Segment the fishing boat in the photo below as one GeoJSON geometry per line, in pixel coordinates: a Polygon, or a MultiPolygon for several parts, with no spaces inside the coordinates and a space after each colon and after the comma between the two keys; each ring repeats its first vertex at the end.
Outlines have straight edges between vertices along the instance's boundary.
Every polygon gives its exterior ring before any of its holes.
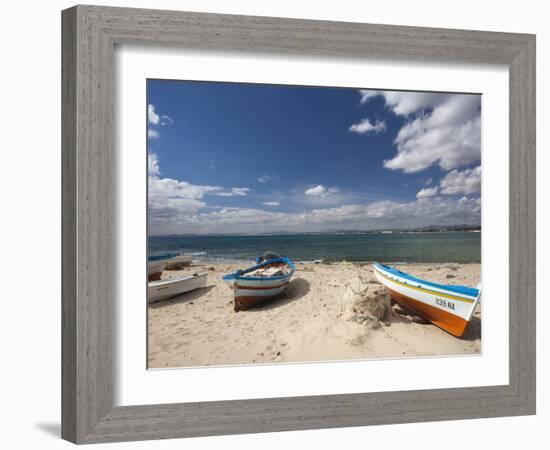
{"type": "Polygon", "coordinates": [[[285,291],[295,270],[295,266],[289,258],[271,253],[267,253],[256,260],[256,264],[246,269],[240,270],[224,276],[223,280],[231,283],[234,295],[234,312],[245,310],[264,303],[285,291]]]}
{"type": "Polygon", "coordinates": [[[154,255],[148,257],[148,277],[149,281],[161,280],[160,279],[163,271],[166,265],[170,263],[172,259],[178,255],[178,253],[164,253],[166,254],[154,255]]]}
{"type": "Polygon", "coordinates": [[[417,278],[386,265],[375,263],[374,268],[374,273],[377,279],[388,289],[390,296],[402,306],[412,311],[453,335],[459,337],[463,335],[480,299],[481,289],[464,286],[438,284],[417,278]]]}
{"type": "Polygon", "coordinates": [[[171,259],[170,264],[186,265],[190,265],[193,259],[193,254],[189,253],[181,253],[171,259]]]}
{"type": "Polygon", "coordinates": [[[174,253],[166,253],[158,255],[153,255],[148,257],[148,277],[149,281],[153,281],[160,280],[162,273],[168,264],[173,264],[173,263],[185,265],[191,264],[192,260],[192,254],[184,253],[172,252],[174,253]]]}
{"type": "Polygon", "coordinates": [[[192,275],[149,282],[147,292],[149,304],[150,303],[171,298],[190,291],[206,286],[208,272],[198,273],[192,275]]]}

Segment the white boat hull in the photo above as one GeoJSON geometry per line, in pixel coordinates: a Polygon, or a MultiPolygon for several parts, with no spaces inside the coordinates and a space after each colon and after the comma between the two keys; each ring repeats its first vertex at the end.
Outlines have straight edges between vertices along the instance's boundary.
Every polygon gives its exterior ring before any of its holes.
{"type": "Polygon", "coordinates": [[[167,264],[171,262],[170,258],[165,260],[153,261],[148,262],[148,276],[150,276],[154,274],[162,273],[167,264]]]}
{"type": "Polygon", "coordinates": [[[412,281],[408,278],[385,270],[376,264],[374,272],[375,276],[388,290],[392,298],[406,308],[415,312],[441,328],[456,336],[461,336],[464,332],[479,301],[479,295],[476,297],[455,292],[451,290],[446,290],[443,285],[436,286],[430,283],[423,283],[419,281],[412,281]]]}
{"type": "Polygon", "coordinates": [[[148,287],[148,302],[150,303],[163,300],[177,296],[206,286],[208,272],[207,274],[206,272],[191,276],[186,276],[164,280],[149,282],[148,287]]]}
{"type": "Polygon", "coordinates": [[[175,256],[174,258],[173,258],[169,260],[168,264],[189,265],[192,263],[193,255],[191,254],[186,253],[175,256]]]}
{"type": "Polygon", "coordinates": [[[181,265],[191,265],[193,255],[184,253],[173,257],[160,260],[156,261],[148,261],[148,275],[149,281],[155,281],[160,280],[162,273],[168,265],[176,264],[181,265]]]}

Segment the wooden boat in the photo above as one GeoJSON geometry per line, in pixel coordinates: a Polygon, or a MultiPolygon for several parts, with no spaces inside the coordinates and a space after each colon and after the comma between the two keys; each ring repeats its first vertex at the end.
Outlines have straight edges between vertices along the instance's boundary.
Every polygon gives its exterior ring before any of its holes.
{"type": "Polygon", "coordinates": [[[205,273],[194,274],[190,276],[185,276],[163,280],[153,281],[148,283],[148,289],[147,294],[149,303],[167,299],[206,286],[207,278],[208,273],[204,272],[205,273]]]}
{"type": "Polygon", "coordinates": [[[388,290],[391,297],[401,305],[421,316],[453,335],[459,337],[463,335],[480,299],[481,290],[465,286],[439,284],[419,279],[386,265],[375,263],[374,268],[375,276],[388,290]]]}
{"type": "Polygon", "coordinates": [[[245,310],[261,304],[272,299],[285,291],[291,278],[295,271],[295,266],[289,258],[272,254],[257,259],[257,264],[246,269],[237,271],[231,274],[223,276],[223,280],[231,283],[234,295],[234,311],[245,310]]]}
{"type": "Polygon", "coordinates": [[[192,254],[182,253],[165,253],[165,254],[149,256],[148,259],[148,277],[149,281],[160,280],[162,273],[168,264],[172,264],[175,263],[185,265],[191,264],[192,260],[192,254]]]}

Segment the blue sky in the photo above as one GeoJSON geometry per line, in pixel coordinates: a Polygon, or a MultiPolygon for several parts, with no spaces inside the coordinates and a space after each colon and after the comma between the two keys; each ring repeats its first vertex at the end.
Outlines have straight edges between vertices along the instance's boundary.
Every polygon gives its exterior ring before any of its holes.
{"type": "Polygon", "coordinates": [[[348,88],[304,87],[253,84],[149,80],[147,106],[149,170],[149,221],[151,234],[194,233],[238,233],[284,231],[326,231],[344,229],[371,229],[438,224],[480,223],[480,95],[361,90],[348,88]]]}

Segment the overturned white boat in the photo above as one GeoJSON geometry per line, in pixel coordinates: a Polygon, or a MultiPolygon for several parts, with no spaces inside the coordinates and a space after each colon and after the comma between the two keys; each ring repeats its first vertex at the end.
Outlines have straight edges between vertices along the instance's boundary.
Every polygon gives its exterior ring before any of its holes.
{"type": "Polygon", "coordinates": [[[208,272],[196,274],[163,280],[153,281],[148,283],[148,289],[147,293],[148,297],[148,302],[150,303],[171,298],[206,286],[208,272]]]}

